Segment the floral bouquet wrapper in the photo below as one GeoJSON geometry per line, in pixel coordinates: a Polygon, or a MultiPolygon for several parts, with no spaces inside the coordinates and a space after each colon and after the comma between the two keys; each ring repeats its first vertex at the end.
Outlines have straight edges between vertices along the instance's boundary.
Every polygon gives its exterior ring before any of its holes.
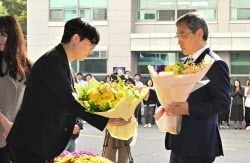
{"type": "Polygon", "coordinates": [[[205,68],[198,72],[193,74],[175,76],[172,72],[160,72],[158,75],[155,71],[153,67],[149,65],[148,68],[152,78],[156,90],[157,96],[162,106],[158,108],[155,114],[156,123],[161,132],[168,132],[172,134],[178,135],[180,132],[181,127],[182,117],[181,115],[174,115],[170,114],[167,110],[164,109],[167,105],[172,103],[173,102],[185,102],[189,96],[190,93],[198,89],[208,83],[208,81],[200,81],[205,75],[214,63],[214,59],[212,59],[209,55],[205,55],[204,62],[207,66],[205,68]]]}
{"type": "Polygon", "coordinates": [[[113,162],[107,159],[102,157],[98,154],[88,151],[80,151],[71,153],[67,151],[63,151],[59,156],[54,159],[54,163],[113,163],[113,162]]]}
{"type": "MultiPolygon", "coordinates": [[[[139,98],[135,100],[134,98],[133,100],[133,94],[132,90],[127,90],[125,91],[126,97],[126,99],[122,99],[118,102],[115,104],[114,108],[104,112],[94,112],[94,115],[95,114],[109,118],[121,118],[127,121],[131,116],[132,118],[130,123],[126,125],[122,126],[117,126],[108,124],[106,127],[112,137],[122,140],[127,140],[133,137],[133,139],[130,145],[132,147],[135,143],[137,135],[138,125],[136,120],[134,116],[133,118],[134,112],[137,106],[143,99],[149,91],[148,88],[143,88],[139,95],[139,98]]],[[[100,84],[93,78],[92,78],[89,85],[89,90],[95,89],[100,84]]],[[[74,96],[79,103],[83,106],[84,106],[84,104],[79,98],[78,94],[74,94],[74,96]]],[[[80,86],[76,84],[75,83],[75,87],[78,92],[80,91],[80,86]]]]}

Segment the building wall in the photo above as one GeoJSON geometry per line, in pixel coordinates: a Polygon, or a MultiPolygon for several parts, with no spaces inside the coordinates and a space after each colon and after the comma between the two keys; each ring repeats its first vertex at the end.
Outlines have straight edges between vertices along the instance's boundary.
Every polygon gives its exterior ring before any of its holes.
{"type": "MultiPolygon", "coordinates": [[[[174,22],[154,21],[136,21],[137,0],[108,0],[107,13],[108,17],[106,21],[92,21],[96,26],[100,33],[101,38],[99,43],[95,50],[103,50],[108,52],[107,69],[107,74],[109,74],[113,71],[113,67],[126,67],[126,70],[130,70],[134,75],[137,71],[137,56],[139,52],[173,52],[180,51],[176,37],[176,27],[174,22]]],[[[209,29],[209,34],[208,43],[227,63],[230,68],[230,63],[231,51],[250,51],[250,21],[230,21],[230,0],[226,0],[222,1],[218,0],[217,20],[213,21],[207,21],[209,29]]],[[[61,40],[65,23],[64,21],[60,22],[53,22],[49,21],[49,0],[35,0],[37,1],[28,0],[27,6],[28,14],[28,54],[35,59],[37,59],[48,50],[57,45],[61,40]]]]}

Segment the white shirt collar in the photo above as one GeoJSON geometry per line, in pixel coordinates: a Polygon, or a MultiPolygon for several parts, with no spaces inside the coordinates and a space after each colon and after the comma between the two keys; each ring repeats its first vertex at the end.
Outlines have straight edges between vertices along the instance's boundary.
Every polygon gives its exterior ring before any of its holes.
{"type": "Polygon", "coordinates": [[[193,61],[194,63],[195,61],[202,53],[204,51],[211,46],[207,45],[205,46],[196,52],[192,55],[193,61]]]}

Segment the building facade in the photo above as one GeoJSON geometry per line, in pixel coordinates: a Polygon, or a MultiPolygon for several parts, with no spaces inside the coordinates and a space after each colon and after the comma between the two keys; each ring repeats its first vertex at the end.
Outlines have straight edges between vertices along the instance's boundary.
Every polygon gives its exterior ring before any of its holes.
{"type": "Polygon", "coordinates": [[[132,74],[139,73],[146,79],[150,76],[146,65],[152,65],[156,67],[163,64],[170,65],[178,61],[183,55],[178,45],[178,41],[176,37],[176,30],[175,21],[182,15],[189,12],[197,12],[203,15],[207,22],[209,29],[209,34],[208,43],[219,56],[226,61],[229,66],[232,80],[239,79],[245,86],[246,80],[250,78],[250,0],[149,0],[28,0],[27,6],[28,14],[28,54],[36,59],[48,50],[57,45],[61,40],[65,23],[69,19],[77,17],[83,17],[90,20],[98,28],[101,38],[100,42],[96,47],[92,55],[87,58],[84,62],[74,61],[70,64],[76,72],[91,73],[97,78],[102,79],[108,74],[112,73],[114,67],[124,67],[132,72],[132,74]]]}

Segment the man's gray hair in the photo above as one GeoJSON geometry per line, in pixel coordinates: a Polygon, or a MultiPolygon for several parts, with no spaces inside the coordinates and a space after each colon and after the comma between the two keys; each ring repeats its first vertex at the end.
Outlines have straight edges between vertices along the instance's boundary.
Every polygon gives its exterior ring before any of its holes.
{"type": "Polygon", "coordinates": [[[206,41],[207,41],[208,35],[208,28],[207,24],[204,19],[204,17],[203,17],[199,14],[195,12],[192,12],[188,13],[182,16],[177,20],[176,25],[177,27],[180,23],[185,22],[186,22],[189,29],[195,34],[198,29],[202,29],[204,33],[203,36],[203,40],[206,41]]]}

